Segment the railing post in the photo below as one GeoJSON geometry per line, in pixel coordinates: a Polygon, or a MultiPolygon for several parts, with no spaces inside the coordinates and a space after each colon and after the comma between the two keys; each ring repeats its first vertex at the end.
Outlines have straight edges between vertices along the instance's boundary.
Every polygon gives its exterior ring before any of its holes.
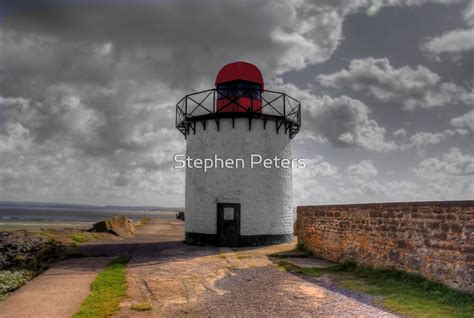
{"type": "Polygon", "coordinates": [[[253,101],[253,90],[251,86],[249,86],[250,92],[249,92],[251,103],[251,111],[254,112],[253,101]]]}
{"type": "Polygon", "coordinates": [[[298,107],[298,124],[300,127],[301,123],[301,104],[299,104],[298,107]]]}

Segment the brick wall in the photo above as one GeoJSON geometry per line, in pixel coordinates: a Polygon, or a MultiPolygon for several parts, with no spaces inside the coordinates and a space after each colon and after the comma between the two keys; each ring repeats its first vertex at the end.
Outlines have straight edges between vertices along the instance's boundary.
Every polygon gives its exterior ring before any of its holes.
{"type": "Polygon", "coordinates": [[[417,273],[431,280],[442,282],[452,287],[474,292],[474,201],[453,201],[451,202],[430,202],[367,204],[321,206],[298,206],[297,211],[297,226],[298,242],[321,258],[337,262],[351,261],[363,265],[373,267],[387,267],[417,273]]]}

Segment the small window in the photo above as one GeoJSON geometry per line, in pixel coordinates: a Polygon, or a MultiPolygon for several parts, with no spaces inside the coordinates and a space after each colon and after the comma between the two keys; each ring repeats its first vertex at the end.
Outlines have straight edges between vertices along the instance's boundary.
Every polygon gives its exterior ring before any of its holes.
{"type": "Polygon", "coordinates": [[[229,96],[231,97],[235,97],[239,95],[239,83],[232,83],[230,84],[229,85],[229,96]]]}
{"type": "Polygon", "coordinates": [[[226,220],[234,220],[234,208],[224,208],[224,215],[223,219],[226,220]]]}
{"type": "Polygon", "coordinates": [[[261,85],[257,84],[251,84],[251,91],[252,99],[260,100],[261,98],[261,85]]]}
{"type": "Polygon", "coordinates": [[[229,94],[228,86],[224,84],[218,86],[218,99],[221,99],[228,98],[229,94]]]}
{"type": "Polygon", "coordinates": [[[245,82],[231,82],[233,83],[222,84],[217,87],[218,91],[218,99],[225,99],[239,97],[245,97],[260,100],[261,98],[261,85],[245,82]]]}

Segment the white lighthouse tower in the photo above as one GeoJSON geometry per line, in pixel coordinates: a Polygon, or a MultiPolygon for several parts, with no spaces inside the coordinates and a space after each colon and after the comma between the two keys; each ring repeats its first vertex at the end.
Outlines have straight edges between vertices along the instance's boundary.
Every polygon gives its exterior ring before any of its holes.
{"type": "Polygon", "coordinates": [[[244,62],[235,62],[225,66],[218,72],[214,88],[201,92],[187,95],[177,104],[176,117],[176,126],[186,137],[186,157],[193,159],[213,159],[214,167],[207,169],[192,167],[186,167],[185,204],[185,218],[186,240],[187,244],[230,246],[250,246],[283,243],[291,240],[293,235],[292,176],[291,168],[284,164],[292,159],[290,140],[298,133],[301,123],[300,103],[284,93],[264,90],[263,76],[255,65],[244,62]]]}

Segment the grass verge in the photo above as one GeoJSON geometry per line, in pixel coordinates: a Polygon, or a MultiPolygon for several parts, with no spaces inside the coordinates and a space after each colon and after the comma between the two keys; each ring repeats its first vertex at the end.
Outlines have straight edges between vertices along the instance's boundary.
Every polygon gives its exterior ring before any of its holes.
{"type": "Polygon", "coordinates": [[[147,224],[151,221],[151,218],[149,217],[144,217],[143,219],[136,222],[135,225],[135,226],[139,227],[147,224]]]}
{"type": "Polygon", "coordinates": [[[390,310],[411,317],[443,317],[470,318],[474,317],[474,295],[449,288],[441,284],[429,281],[417,275],[389,269],[374,269],[356,266],[352,264],[344,264],[321,268],[300,268],[284,261],[278,261],[278,269],[307,276],[320,276],[324,274],[337,274],[339,285],[348,289],[369,294],[378,297],[378,302],[390,310]]]}
{"type": "Polygon", "coordinates": [[[119,310],[119,304],[126,295],[126,276],[125,269],[126,265],[130,259],[130,257],[119,257],[119,258],[112,260],[102,272],[101,271],[91,285],[91,293],[81,305],[80,310],[72,317],[77,318],[98,318],[107,317],[119,310]]]}
{"type": "Polygon", "coordinates": [[[83,243],[89,241],[102,239],[106,237],[106,233],[99,233],[89,232],[84,230],[76,229],[70,228],[72,229],[42,229],[36,233],[42,236],[47,237],[50,241],[54,241],[73,246],[79,243],[83,243]]]}
{"type": "Polygon", "coordinates": [[[134,304],[130,307],[132,310],[139,311],[148,311],[152,310],[152,308],[151,304],[147,303],[137,303],[139,304],[134,304]]]}

